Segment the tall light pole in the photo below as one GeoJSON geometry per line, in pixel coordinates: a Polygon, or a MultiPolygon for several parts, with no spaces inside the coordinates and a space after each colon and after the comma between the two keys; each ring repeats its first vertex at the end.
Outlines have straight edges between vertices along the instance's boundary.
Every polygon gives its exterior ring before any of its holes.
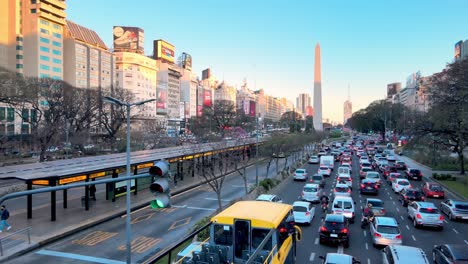
{"type": "MultiPolygon", "coordinates": [[[[130,176],[130,111],[131,107],[136,106],[140,106],[146,103],[152,102],[157,99],[151,99],[134,103],[122,102],[121,100],[108,96],[104,96],[104,102],[111,103],[122,107],[124,106],[126,107],[127,117],[127,125],[126,132],[127,136],[126,157],[126,177],[130,176]]],[[[130,264],[131,262],[131,207],[130,198],[131,184],[131,180],[127,180],[126,185],[126,241],[127,263],[130,264]]]]}
{"type": "Polygon", "coordinates": [[[259,183],[258,166],[258,152],[259,134],[259,118],[256,114],[256,156],[255,154],[256,162],[256,185],[257,187],[259,183]]]}

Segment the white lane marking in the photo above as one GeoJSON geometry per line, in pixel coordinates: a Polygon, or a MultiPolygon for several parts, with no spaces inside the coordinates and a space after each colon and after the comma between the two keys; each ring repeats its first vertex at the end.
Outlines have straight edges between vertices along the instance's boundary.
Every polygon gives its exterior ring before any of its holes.
{"type": "Polygon", "coordinates": [[[409,231],[410,229],[408,225],[407,224],[406,227],[409,231]]]}
{"type": "Polygon", "coordinates": [[[391,198],[390,196],[390,200],[393,200],[392,196],[391,198]]]}
{"type": "Polygon", "coordinates": [[[404,218],[401,214],[400,217],[403,221],[404,219],[404,218]]]}
{"type": "Polygon", "coordinates": [[[172,207],[179,208],[185,208],[188,206],[186,205],[181,205],[183,206],[179,205],[172,205],[172,207]]]}
{"type": "Polygon", "coordinates": [[[395,209],[399,212],[400,211],[398,207],[395,209]]]}
{"type": "Polygon", "coordinates": [[[447,224],[448,224],[448,222],[445,218],[443,221],[447,224]]]}
{"type": "Polygon", "coordinates": [[[365,238],[367,235],[366,230],[363,231],[365,238]]]}
{"type": "Polygon", "coordinates": [[[371,264],[371,262],[369,258],[367,258],[367,263],[370,264],[371,264]]]}
{"type": "Polygon", "coordinates": [[[314,261],[315,255],[317,253],[312,252],[310,256],[309,261],[312,262],[314,261]]]}
{"type": "Polygon", "coordinates": [[[464,240],[465,244],[467,244],[468,246],[468,241],[466,240],[464,240]]]}
{"type": "Polygon", "coordinates": [[[316,238],[314,244],[317,245],[318,245],[319,241],[319,238],[316,238]]]}
{"type": "Polygon", "coordinates": [[[70,253],[61,252],[49,250],[41,250],[35,253],[38,254],[57,257],[65,258],[79,260],[89,262],[100,263],[117,264],[121,264],[125,263],[125,262],[108,259],[95,257],[88,256],[70,253]]]}
{"type": "Polygon", "coordinates": [[[339,245],[337,251],[338,254],[343,254],[344,250],[344,249],[343,245],[339,245]]]}
{"type": "Polygon", "coordinates": [[[191,206],[185,208],[199,210],[216,211],[216,209],[214,208],[208,208],[194,207],[189,207],[191,206]]]}
{"type": "Polygon", "coordinates": [[[360,207],[361,211],[363,208],[362,204],[360,207]]]}
{"type": "MultiPolygon", "coordinates": [[[[203,199],[209,200],[216,201],[219,200],[217,198],[213,198],[208,197],[203,199]]],[[[232,200],[222,199],[221,200],[221,201],[225,202],[229,202],[232,200]]]]}
{"type": "Polygon", "coordinates": [[[414,235],[411,235],[413,240],[416,241],[416,237],[415,239],[414,235]]]}
{"type": "Polygon", "coordinates": [[[455,233],[459,234],[459,233],[456,229],[452,228],[455,233]]]}
{"type": "Polygon", "coordinates": [[[395,206],[395,201],[393,201],[392,202],[395,206]]]}
{"type": "Polygon", "coordinates": [[[367,251],[368,249],[368,243],[366,241],[365,245],[367,251]]]}

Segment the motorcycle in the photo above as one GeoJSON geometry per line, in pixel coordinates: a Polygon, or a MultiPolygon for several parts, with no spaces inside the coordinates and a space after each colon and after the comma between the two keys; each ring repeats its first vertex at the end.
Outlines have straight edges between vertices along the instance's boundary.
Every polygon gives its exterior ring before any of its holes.
{"type": "Polygon", "coordinates": [[[322,212],[325,213],[326,213],[328,208],[328,204],[326,203],[322,203],[321,208],[322,208],[322,212]]]}
{"type": "Polygon", "coordinates": [[[361,228],[363,229],[369,225],[369,224],[373,219],[373,217],[369,217],[363,216],[361,222],[361,228]]]}

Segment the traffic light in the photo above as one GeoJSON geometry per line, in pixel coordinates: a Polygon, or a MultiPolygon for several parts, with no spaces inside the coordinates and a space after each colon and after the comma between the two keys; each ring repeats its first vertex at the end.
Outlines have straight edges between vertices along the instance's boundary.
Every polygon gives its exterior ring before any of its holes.
{"type": "Polygon", "coordinates": [[[153,165],[155,166],[150,167],[149,171],[150,175],[156,177],[156,179],[150,186],[150,190],[155,196],[154,200],[150,202],[150,207],[153,209],[162,208],[166,208],[171,206],[170,195],[170,187],[168,174],[169,168],[169,164],[165,161],[159,161],[153,165]]]}

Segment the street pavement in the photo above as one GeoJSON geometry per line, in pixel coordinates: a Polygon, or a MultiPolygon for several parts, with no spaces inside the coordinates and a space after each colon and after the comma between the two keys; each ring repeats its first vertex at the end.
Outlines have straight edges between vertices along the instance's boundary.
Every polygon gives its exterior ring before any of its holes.
{"type": "MultiPolygon", "coordinates": [[[[172,199],[172,208],[155,210],[145,207],[132,212],[132,262],[140,262],[153,256],[179,239],[188,234],[194,224],[203,218],[212,214],[217,210],[217,196],[207,184],[185,193],[178,195],[172,199]]],[[[57,263],[87,263],[91,262],[104,263],[123,263],[126,257],[125,244],[125,216],[121,218],[111,220],[64,238],[14,259],[7,263],[25,263],[38,262],[57,263]]],[[[242,197],[245,193],[243,181],[237,172],[225,179],[222,195],[222,206],[228,205],[231,201],[242,197]]],[[[250,166],[247,170],[249,187],[255,183],[255,166],[250,166]]],[[[277,171],[275,162],[272,162],[268,177],[273,177],[277,171]]],[[[264,163],[259,168],[260,181],[266,174],[266,167],[264,163]]],[[[278,166],[279,172],[284,166],[285,159],[280,159],[278,166]]],[[[288,158],[288,165],[291,165],[291,158],[288,158]]]]}

